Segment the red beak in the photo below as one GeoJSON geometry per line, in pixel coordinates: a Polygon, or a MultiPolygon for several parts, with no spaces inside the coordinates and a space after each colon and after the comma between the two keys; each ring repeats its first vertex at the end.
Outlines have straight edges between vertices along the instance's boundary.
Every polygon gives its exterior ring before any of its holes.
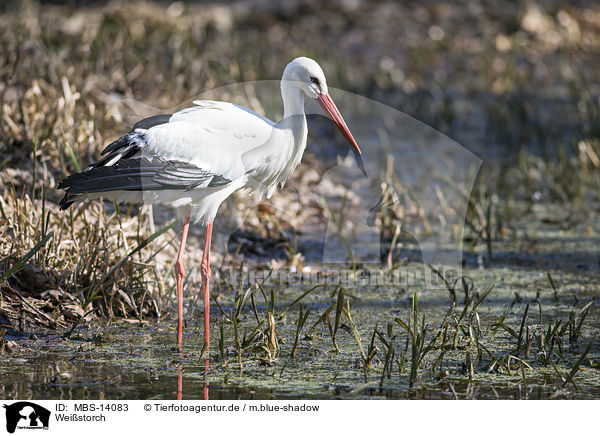
{"type": "Polygon", "coordinates": [[[361,155],[361,151],[352,135],[347,126],[338,109],[328,93],[322,93],[317,96],[316,100],[333,121],[339,130],[346,139],[355,149],[361,155]]]}

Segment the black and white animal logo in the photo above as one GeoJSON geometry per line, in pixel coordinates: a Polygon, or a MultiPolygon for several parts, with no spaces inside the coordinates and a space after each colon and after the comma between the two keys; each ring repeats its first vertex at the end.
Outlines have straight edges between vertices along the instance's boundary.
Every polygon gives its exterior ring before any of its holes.
{"type": "Polygon", "coordinates": [[[22,401],[3,406],[6,410],[6,428],[9,433],[14,433],[17,428],[22,429],[48,429],[51,412],[45,408],[34,403],[22,401]]]}

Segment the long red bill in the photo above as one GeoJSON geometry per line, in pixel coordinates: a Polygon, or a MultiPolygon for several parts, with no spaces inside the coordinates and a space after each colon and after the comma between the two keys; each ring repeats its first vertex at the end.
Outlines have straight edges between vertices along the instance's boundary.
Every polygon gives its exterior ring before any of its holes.
{"type": "Polygon", "coordinates": [[[339,130],[346,139],[355,149],[361,155],[361,151],[358,146],[350,131],[335,104],[331,98],[328,93],[322,93],[317,96],[317,101],[323,109],[330,117],[333,121],[339,130]]]}

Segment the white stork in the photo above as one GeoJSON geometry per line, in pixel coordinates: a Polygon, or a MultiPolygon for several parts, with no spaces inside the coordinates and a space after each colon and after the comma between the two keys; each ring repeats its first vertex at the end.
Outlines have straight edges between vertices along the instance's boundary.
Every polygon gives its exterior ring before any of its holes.
{"type": "Polygon", "coordinates": [[[71,175],[59,183],[58,188],[67,191],[60,202],[61,209],[66,209],[76,200],[102,197],[117,202],[164,204],[175,208],[183,224],[183,233],[175,267],[178,298],[178,320],[177,339],[178,349],[182,350],[183,284],[184,275],[183,256],[190,220],[206,225],[204,249],[201,267],[204,297],[204,324],[205,346],[208,354],[210,310],[209,294],[210,266],[210,251],[213,220],[221,203],[234,192],[242,188],[270,197],[278,185],[282,185],[300,162],[307,143],[307,125],[304,106],[306,98],[316,100],[355,150],[360,153],[358,146],[329,94],[325,76],[317,61],[301,56],[286,65],[281,83],[284,110],[283,119],[277,124],[245,107],[222,101],[194,101],[195,106],[172,114],[159,115],[144,119],[135,124],[132,131],[108,145],[102,153],[103,157],[82,172],[71,175]]]}

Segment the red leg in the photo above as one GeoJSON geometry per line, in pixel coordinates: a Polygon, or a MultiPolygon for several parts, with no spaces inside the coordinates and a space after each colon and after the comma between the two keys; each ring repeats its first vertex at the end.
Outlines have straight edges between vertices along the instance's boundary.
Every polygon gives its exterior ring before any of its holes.
{"type": "Polygon", "coordinates": [[[178,306],[178,316],[177,339],[177,347],[180,352],[182,349],[182,339],[183,317],[183,284],[185,272],[183,265],[183,257],[189,226],[190,217],[188,215],[184,221],[182,238],[175,266],[175,274],[177,286],[178,306]]]}
{"type": "Polygon", "coordinates": [[[210,255],[212,232],[213,222],[211,221],[207,223],[205,236],[205,240],[202,263],[201,264],[201,270],[203,278],[204,308],[204,338],[206,346],[205,353],[206,351],[206,356],[209,356],[210,336],[210,297],[209,284],[211,276],[210,263],[210,255]]]}

